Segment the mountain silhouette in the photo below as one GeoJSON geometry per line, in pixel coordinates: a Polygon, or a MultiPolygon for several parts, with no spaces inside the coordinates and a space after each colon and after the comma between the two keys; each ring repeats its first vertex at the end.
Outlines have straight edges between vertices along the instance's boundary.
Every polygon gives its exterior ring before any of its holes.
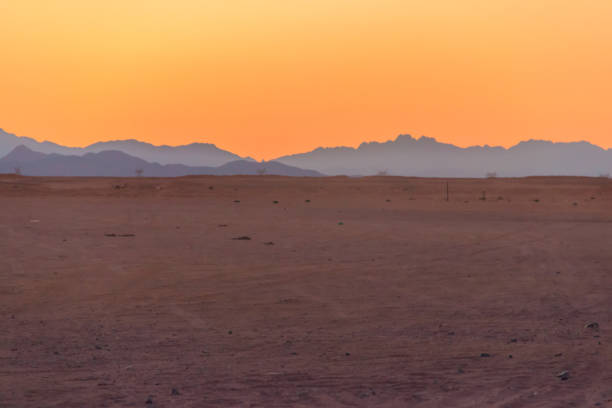
{"type": "MultiPolygon", "coordinates": [[[[488,146],[475,146],[463,148],[427,137],[414,138],[409,135],[400,135],[396,139],[385,142],[364,142],[358,147],[320,147],[309,152],[280,157],[265,164],[267,174],[271,174],[275,171],[301,175],[307,169],[317,170],[317,174],[362,176],[383,173],[391,175],[428,177],[483,177],[488,173],[495,173],[500,176],[515,177],[538,175],[598,176],[612,173],[612,149],[607,150],[587,142],[556,143],[540,140],[523,141],[509,148],[488,146]],[[293,170],[277,167],[282,164],[298,169],[293,170]]],[[[28,154],[22,150],[14,151],[20,144],[35,152],[83,157],[85,161],[71,159],[71,171],[100,173],[93,164],[96,160],[112,162],[112,158],[105,155],[98,157],[87,155],[112,151],[121,152],[129,156],[118,161],[125,164],[118,173],[126,175],[137,167],[142,167],[146,175],[215,174],[225,167],[228,174],[257,174],[264,171],[262,165],[249,158],[242,158],[236,154],[217,148],[214,144],[196,143],[180,146],[157,146],[135,140],[123,140],[95,143],[84,148],[65,147],[51,142],[38,142],[33,139],[15,136],[0,129],[0,157],[9,153],[28,154]],[[170,166],[161,169],[156,166],[170,166]],[[134,159],[142,159],[139,164],[134,159]]],[[[60,159],[51,157],[43,160],[38,166],[56,160],[54,174],[61,172],[60,159]]],[[[32,171],[35,167],[22,165],[27,161],[22,159],[18,167],[32,171]]],[[[43,174],[45,169],[41,167],[37,174],[43,174]]],[[[108,174],[114,170],[109,169],[102,174],[108,174]]],[[[2,159],[7,166],[10,161],[2,159]]]]}
{"type": "Polygon", "coordinates": [[[132,177],[137,175],[137,171],[142,171],[142,175],[148,177],[173,177],[191,175],[253,175],[260,174],[305,177],[318,177],[324,174],[310,170],[305,170],[279,163],[271,162],[260,163],[248,160],[236,160],[217,167],[191,166],[180,164],[166,164],[152,163],[119,151],[104,151],[96,153],[87,153],[81,156],[75,155],[46,154],[34,151],[22,145],[17,147],[7,155],[0,159],[0,173],[13,173],[17,168],[21,174],[31,176],[65,176],[114,177],[132,177]]]}
{"type": "Polygon", "coordinates": [[[62,146],[51,142],[40,142],[27,137],[20,137],[0,129],[0,157],[5,155],[21,144],[34,151],[48,154],[55,153],[65,155],[83,155],[87,153],[95,153],[112,150],[116,150],[147,161],[163,164],[178,163],[191,166],[217,166],[236,160],[253,160],[249,158],[243,158],[236,154],[220,149],[213,144],[201,143],[196,143],[180,146],[157,146],[135,140],[119,140],[95,143],[83,148],[62,146]]]}
{"type": "Polygon", "coordinates": [[[409,135],[400,135],[393,141],[363,143],[357,148],[348,147],[318,148],[310,152],[280,157],[276,161],[293,166],[310,168],[329,175],[372,175],[382,172],[391,175],[433,177],[483,177],[488,173],[495,173],[500,176],[515,177],[538,175],[556,175],[595,176],[612,173],[612,150],[606,150],[587,142],[555,143],[547,141],[531,140],[520,143],[508,149],[502,147],[480,146],[461,148],[451,144],[441,143],[432,138],[424,137],[417,139],[409,135]]]}

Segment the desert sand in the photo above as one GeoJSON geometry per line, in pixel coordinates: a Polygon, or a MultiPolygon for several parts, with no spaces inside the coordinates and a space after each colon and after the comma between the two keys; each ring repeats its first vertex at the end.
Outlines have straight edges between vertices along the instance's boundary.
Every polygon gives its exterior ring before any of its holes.
{"type": "Polygon", "coordinates": [[[455,179],[449,181],[449,201],[445,200],[445,180],[386,177],[359,178],[191,177],[173,179],[35,178],[0,175],[0,407],[309,407],[313,406],[404,407],[563,407],[612,406],[612,180],[593,178],[455,179]]]}

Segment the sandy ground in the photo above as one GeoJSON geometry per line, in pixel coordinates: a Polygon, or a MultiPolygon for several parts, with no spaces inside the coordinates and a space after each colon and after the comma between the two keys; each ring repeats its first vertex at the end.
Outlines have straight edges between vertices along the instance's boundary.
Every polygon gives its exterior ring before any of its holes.
{"type": "Polygon", "coordinates": [[[444,201],[445,180],[385,177],[304,179],[273,177],[195,177],[176,179],[53,179],[0,176],[0,407],[205,407],[348,406],[415,407],[612,407],[612,180],[579,178],[450,180],[450,201],[444,201]],[[562,370],[570,373],[567,381],[556,377],[562,370]]]}

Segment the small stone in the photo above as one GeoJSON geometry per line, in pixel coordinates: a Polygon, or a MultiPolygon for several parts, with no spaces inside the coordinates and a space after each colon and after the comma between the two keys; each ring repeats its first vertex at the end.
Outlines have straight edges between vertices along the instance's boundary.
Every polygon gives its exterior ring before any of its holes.
{"type": "Polygon", "coordinates": [[[565,370],[557,374],[557,377],[561,379],[560,380],[564,381],[568,380],[570,375],[569,376],[569,371],[565,370]]]}
{"type": "Polygon", "coordinates": [[[481,352],[480,357],[485,358],[487,358],[491,356],[489,353],[482,353],[481,352]]]}
{"type": "Polygon", "coordinates": [[[150,396],[145,402],[145,404],[150,405],[148,404],[153,404],[152,398],[150,396]]]}
{"type": "Polygon", "coordinates": [[[232,330],[229,330],[228,333],[230,335],[234,334],[233,333],[232,330]]]}
{"type": "Polygon", "coordinates": [[[171,393],[172,396],[176,396],[181,394],[180,393],[176,388],[172,388],[171,393]]]}
{"type": "Polygon", "coordinates": [[[511,338],[510,341],[512,343],[516,343],[518,341],[517,338],[511,338]]]}
{"type": "Polygon", "coordinates": [[[274,242],[270,241],[269,242],[265,242],[264,245],[268,245],[269,246],[274,245],[274,242]]]}
{"type": "Polygon", "coordinates": [[[585,325],[585,328],[588,328],[596,330],[599,329],[599,323],[595,322],[590,322],[585,325]]]}
{"type": "Polygon", "coordinates": [[[237,237],[231,239],[233,240],[250,240],[252,239],[248,236],[241,236],[237,237]]]}
{"type": "Polygon", "coordinates": [[[351,355],[350,352],[346,352],[345,355],[346,356],[350,356],[351,355]]]}
{"type": "Polygon", "coordinates": [[[513,357],[512,353],[511,355],[510,353],[508,356],[509,359],[512,359],[513,357]]]}

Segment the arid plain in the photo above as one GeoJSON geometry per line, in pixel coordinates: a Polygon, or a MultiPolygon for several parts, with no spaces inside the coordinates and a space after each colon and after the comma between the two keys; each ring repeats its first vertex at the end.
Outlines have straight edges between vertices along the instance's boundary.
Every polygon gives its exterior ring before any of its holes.
{"type": "Polygon", "coordinates": [[[612,180],[595,178],[449,179],[449,201],[445,201],[446,180],[390,177],[347,178],[221,177],[189,177],[173,179],[35,178],[0,175],[0,407],[100,407],[123,406],[170,407],[382,406],[387,407],[558,407],[612,406],[612,180]]]}

